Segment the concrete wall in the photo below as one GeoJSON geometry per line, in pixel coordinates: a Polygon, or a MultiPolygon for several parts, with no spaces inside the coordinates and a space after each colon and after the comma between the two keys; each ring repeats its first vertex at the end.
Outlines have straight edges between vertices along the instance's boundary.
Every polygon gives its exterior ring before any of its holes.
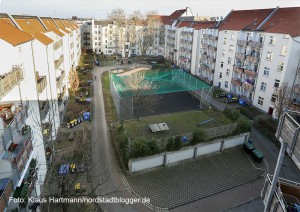
{"type": "Polygon", "coordinates": [[[166,153],[138,159],[129,159],[128,165],[130,173],[132,173],[164,165],[166,165],[185,160],[190,159],[209,154],[218,152],[222,152],[223,150],[242,145],[244,141],[248,139],[250,133],[244,133],[239,135],[226,138],[227,139],[218,139],[211,142],[203,144],[199,144],[195,146],[187,147],[186,149],[173,152],[166,152],[166,153]]]}

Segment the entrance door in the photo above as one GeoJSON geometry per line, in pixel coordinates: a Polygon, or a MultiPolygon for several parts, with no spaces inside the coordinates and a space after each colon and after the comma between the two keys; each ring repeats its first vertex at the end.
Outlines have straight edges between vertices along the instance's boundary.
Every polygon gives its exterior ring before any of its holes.
{"type": "Polygon", "coordinates": [[[271,115],[273,114],[273,109],[274,108],[270,107],[269,108],[268,114],[271,115]]]}
{"type": "Polygon", "coordinates": [[[220,89],[221,85],[221,82],[218,82],[218,86],[220,89]]]}

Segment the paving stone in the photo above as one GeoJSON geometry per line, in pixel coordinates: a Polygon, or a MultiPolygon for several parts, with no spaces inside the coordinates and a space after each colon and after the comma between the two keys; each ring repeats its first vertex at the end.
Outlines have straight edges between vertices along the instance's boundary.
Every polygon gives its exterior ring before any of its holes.
{"type": "Polygon", "coordinates": [[[141,197],[150,197],[152,205],[163,208],[174,208],[187,203],[198,200],[217,193],[236,187],[257,179],[261,178],[265,168],[263,163],[259,164],[255,163],[241,148],[229,150],[222,153],[187,161],[167,167],[163,167],[148,171],[127,176],[127,180],[132,189],[141,197]]]}

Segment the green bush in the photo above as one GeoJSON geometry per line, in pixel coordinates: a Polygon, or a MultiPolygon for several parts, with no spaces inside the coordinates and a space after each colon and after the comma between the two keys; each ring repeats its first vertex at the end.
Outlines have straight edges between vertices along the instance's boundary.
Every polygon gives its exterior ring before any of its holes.
{"type": "Polygon", "coordinates": [[[149,147],[145,139],[143,138],[139,138],[137,139],[136,139],[131,143],[131,147],[130,156],[132,158],[142,157],[148,155],[150,151],[149,148],[149,147]]]}
{"type": "Polygon", "coordinates": [[[247,132],[251,131],[251,125],[253,123],[249,120],[244,118],[240,118],[238,121],[237,126],[233,133],[236,134],[244,133],[247,132]]]}
{"type": "Polygon", "coordinates": [[[205,131],[202,129],[198,129],[198,130],[194,132],[192,142],[191,140],[191,145],[195,145],[199,143],[203,143],[208,141],[208,136],[206,132],[207,131],[205,131]]]}
{"type": "Polygon", "coordinates": [[[149,151],[149,155],[153,155],[159,153],[160,151],[159,146],[158,148],[157,141],[155,139],[151,139],[147,144],[148,144],[149,151]]]}
{"type": "Polygon", "coordinates": [[[168,138],[168,142],[166,148],[167,151],[171,151],[175,150],[175,146],[173,137],[169,137],[171,138],[168,138]]]}
{"type": "Polygon", "coordinates": [[[182,146],[181,137],[182,136],[176,136],[174,146],[175,150],[180,150],[182,146]]]}
{"type": "Polygon", "coordinates": [[[237,121],[240,117],[240,111],[235,109],[226,108],[224,111],[224,114],[233,121],[237,121]]]}

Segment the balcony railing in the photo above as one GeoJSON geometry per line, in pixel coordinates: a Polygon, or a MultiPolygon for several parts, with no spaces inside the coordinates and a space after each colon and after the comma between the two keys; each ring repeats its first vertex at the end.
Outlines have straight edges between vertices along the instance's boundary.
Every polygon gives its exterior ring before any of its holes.
{"type": "Polygon", "coordinates": [[[232,83],[238,86],[242,86],[242,83],[240,79],[232,79],[232,83]]]}
{"type": "Polygon", "coordinates": [[[296,101],[291,101],[290,104],[290,109],[298,111],[300,111],[300,102],[296,101]]]}
{"type": "Polygon", "coordinates": [[[248,43],[248,46],[255,48],[258,47],[256,48],[261,48],[262,47],[262,43],[260,42],[258,42],[248,41],[247,45],[248,43]]]}
{"type": "Polygon", "coordinates": [[[39,76],[39,78],[37,80],[37,90],[39,94],[43,92],[47,85],[47,83],[46,76],[39,76]]]}
{"type": "Polygon", "coordinates": [[[293,92],[296,93],[300,94],[300,85],[298,84],[296,84],[293,88],[293,92]]]}
{"type": "Polygon", "coordinates": [[[9,199],[13,192],[13,190],[12,179],[8,178],[3,178],[5,179],[0,179],[0,183],[1,185],[5,185],[4,189],[0,195],[0,211],[4,211],[4,210],[8,204],[9,203],[9,199]]]}
{"type": "Polygon", "coordinates": [[[90,32],[85,32],[82,34],[86,35],[90,35],[90,32]]]}
{"type": "Polygon", "coordinates": [[[85,46],[90,45],[90,43],[84,43],[85,46]]]}
{"type": "MultiPolygon", "coordinates": [[[[283,211],[283,212],[288,211],[297,211],[295,204],[299,205],[300,203],[299,197],[300,189],[300,183],[294,182],[286,179],[280,178],[278,178],[278,182],[275,188],[273,196],[271,200],[271,202],[270,207],[268,211],[272,212],[283,211]]],[[[268,197],[271,190],[271,185],[273,178],[273,176],[269,175],[267,175],[263,189],[261,193],[261,197],[266,205],[268,197]]]]}
{"type": "Polygon", "coordinates": [[[61,40],[58,41],[53,44],[53,49],[55,50],[59,49],[62,45],[63,41],[61,40]]]}
{"type": "Polygon", "coordinates": [[[259,62],[259,58],[255,56],[251,55],[247,55],[246,58],[247,61],[252,61],[250,62],[258,63],[259,62]]]}
{"type": "Polygon", "coordinates": [[[49,111],[49,102],[47,101],[40,101],[40,109],[39,107],[40,111],[41,119],[43,122],[46,118],[49,111]]]}
{"type": "Polygon", "coordinates": [[[23,75],[23,71],[21,67],[19,66],[13,66],[12,70],[4,74],[1,74],[0,77],[0,98],[3,98],[5,95],[6,94],[22,80],[24,79],[23,75]]]}
{"type": "Polygon", "coordinates": [[[55,69],[58,69],[62,63],[64,58],[63,54],[62,56],[61,54],[60,58],[54,61],[55,65],[55,69]]]}
{"type": "Polygon", "coordinates": [[[213,41],[217,41],[218,40],[218,36],[215,36],[211,35],[210,34],[209,39],[213,41]]]}
{"type": "Polygon", "coordinates": [[[236,53],[235,56],[236,58],[241,60],[245,60],[245,55],[242,53],[236,53]]]}
{"type": "Polygon", "coordinates": [[[209,50],[213,51],[217,51],[217,47],[211,46],[209,46],[209,50]]]}
{"type": "Polygon", "coordinates": [[[245,83],[244,81],[243,86],[244,89],[252,91],[253,89],[253,85],[252,85],[248,83],[245,83]]]}
{"type": "Polygon", "coordinates": [[[244,69],[237,66],[233,66],[233,71],[240,73],[244,73],[244,69]]]}
{"type": "Polygon", "coordinates": [[[210,62],[216,62],[216,58],[212,56],[209,56],[208,59],[210,62]]]}
{"type": "Polygon", "coordinates": [[[62,71],[61,75],[56,79],[56,84],[57,88],[61,88],[61,87],[63,83],[63,81],[65,77],[65,71],[62,71]]]}
{"type": "Polygon", "coordinates": [[[246,69],[245,68],[244,73],[250,76],[252,76],[256,75],[256,72],[252,71],[248,69],[246,69]]]}
{"type": "Polygon", "coordinates": [[[247,41],[243,40],[237,40],[237,44],[240,45],[246,46],[247,45],[247,41]]]}
{"type": "Polygon", "coordinates": [[[209,38],[209,35],[207,34],[203,34],[203,38],[206,38],[204,39],[209,38]]]}

